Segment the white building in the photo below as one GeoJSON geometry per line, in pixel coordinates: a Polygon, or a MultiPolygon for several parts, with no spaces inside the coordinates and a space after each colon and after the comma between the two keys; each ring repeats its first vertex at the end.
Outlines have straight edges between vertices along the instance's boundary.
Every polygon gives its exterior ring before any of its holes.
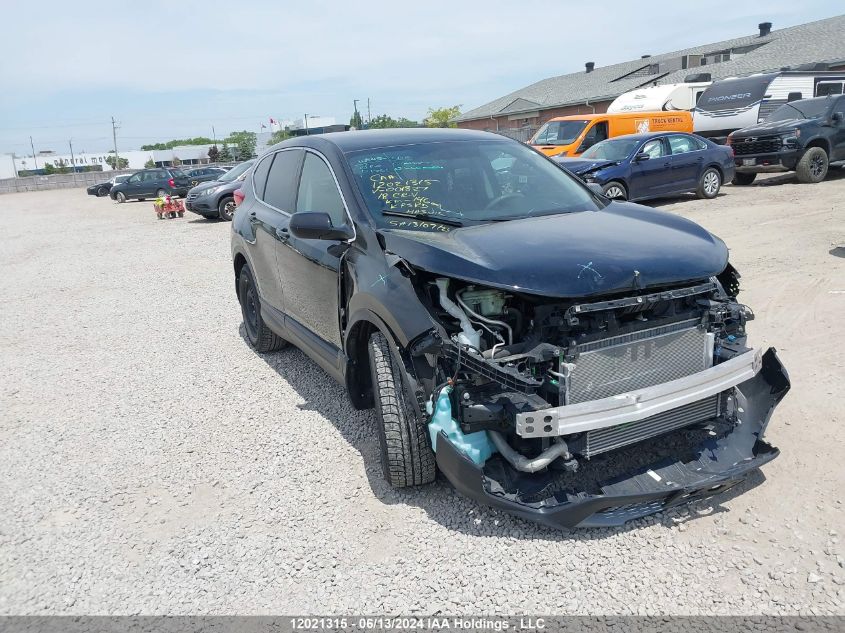
{"type": "MultiPolygon", "coordinates": [[[[60,153],[49,151],[41,151],[36,156],[4,155],[0,156],[0,179],[16,177],[22,171],[42,169],[48,164],[56,168],[74,165],[78,167],[93,167],[97,170],[112,171],[106,160],[113,153],[107,152],[94,152],[74,153],[73,157],[68,153],[60,153]]],[[[190,145],[188,146],[178,146],[171,149],[145,151],[139,150],[119,151],[119,157],[129,161],[128,169],[142,169],[150,159],[158,166],[171,166],[176,158],[184,165],[202,164],[210,162],[208,156],[210,145],[190,145]]],[[[217,148],[223,147],[221,142],[217,148]]]]}

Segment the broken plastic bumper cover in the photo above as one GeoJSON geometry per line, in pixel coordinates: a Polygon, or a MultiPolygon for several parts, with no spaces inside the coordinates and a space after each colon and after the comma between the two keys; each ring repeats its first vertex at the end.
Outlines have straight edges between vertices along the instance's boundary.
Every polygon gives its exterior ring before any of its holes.
{"type": "Polygon", "coordinates": [[[627,473],[600,484],[600,490],[589,491],[553,489],[550,473],[532,475],[533,481],[510,472],[500,458],[494,457],[482,467],[475,464],[452,445],[443,433],[438,437],[436,459],[439,468],[459,492],[483,504],[495,507],[529,520],[555,527],[601,527],[614,526],[694,500],[709,497],[732,488],[761,466],[775,458],[780,452],[761,439],[774,409],[790,388],[788,375],[772,347],[760,359],[760,370],[735,387],[737,406],[736,420],[729,433],[703,440],[690,454],[676,459],[664,458],[645,466],[640,465],[627,473]]]}

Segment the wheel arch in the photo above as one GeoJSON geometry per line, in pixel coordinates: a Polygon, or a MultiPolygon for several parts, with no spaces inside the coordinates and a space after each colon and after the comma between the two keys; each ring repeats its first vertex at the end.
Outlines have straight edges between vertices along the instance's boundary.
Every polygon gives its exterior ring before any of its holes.
{"type": "Polygon", "coordinates": [[[827,154],[829,160],[831,152],[829,140],[821,136],[817,136],[808,141],[802,153],[802,155],[808,150],[815,147],[818,147],[824,150],[827,154]]]}

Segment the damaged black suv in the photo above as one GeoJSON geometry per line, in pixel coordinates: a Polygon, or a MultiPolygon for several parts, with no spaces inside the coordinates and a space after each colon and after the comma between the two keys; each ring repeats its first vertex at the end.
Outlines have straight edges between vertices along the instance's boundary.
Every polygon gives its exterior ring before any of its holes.
{"type": "Polygon", "coordinates": [[[775,406],[789,389],[789,378],[772,348],[762,354],[746,344],[746,324],[754,314],[736,299],[740,287],[724,242],[690,221],[631,203],[609,201],[535,151],[515,141],[479,131],[413,129],[364,131],[299,137],[274,146],[255,165],[234,218],[232,242],[236,293],[242,308],[246,337],[258,352],[271,352],[291,341],[346,387],[356,408],[376,407],[384,475],[394,487],[431,483],[439,469],[459,491],[479,501],[544,524],[569,527],[615,525],[730,488],[779,454],[762,436],[775,406]]]}

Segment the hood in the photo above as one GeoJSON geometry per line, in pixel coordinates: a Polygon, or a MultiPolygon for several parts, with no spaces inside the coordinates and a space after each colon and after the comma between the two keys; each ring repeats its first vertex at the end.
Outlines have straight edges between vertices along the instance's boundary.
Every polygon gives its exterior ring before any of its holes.
{"type": "Polygon", "coordinates": [[[205,190],[218,186],[232,184],[231,182],[223,182],[215,180],[210,181],[202,182],[191,188],[190,192],[194,193],[198,193],[205,190]]]}
{"type": "Polygon", "coordinates": [[[781,121],[765,122],[743,128],[734,132],[729,136],[732,138],[743,138],[751,136],[769,135],[776,134],[783,132],[788,132],[807,123],[810,120],[802,118],[796,118],[781,121]]]}
{"type": "Polygon", "coordinates": [[[616,161],[601,159],[565,158],[554,159],[556,163],[573,173],[580,174],[596,171],[606,167],[618,164],[621,161],[616,161]]]}
{"type": "Polygon", "coordinates": [[[386,229],[382,231],[387,250],[401,257],[411,265],[429,272],[485,285],[548,297],[573,298],[615,293],[704,279],[719,274],[727,264],[728,252],[724,243],[695,223],[671,214],[630,203],[612,202],[604,210],[577,212],[457,228],[446,233],[386,229]]]}

